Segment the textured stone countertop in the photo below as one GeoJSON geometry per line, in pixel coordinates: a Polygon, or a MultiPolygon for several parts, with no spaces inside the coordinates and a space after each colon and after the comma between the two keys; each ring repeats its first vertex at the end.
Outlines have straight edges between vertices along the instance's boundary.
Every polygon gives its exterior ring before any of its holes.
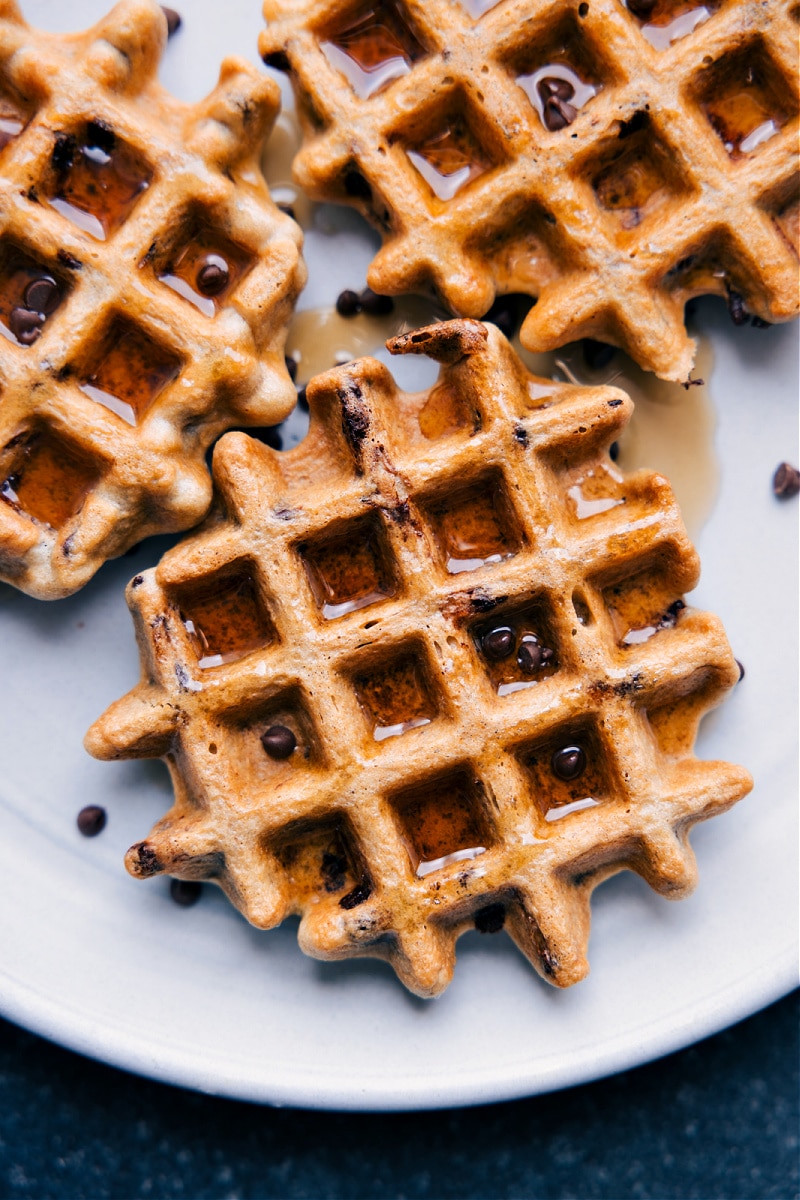
{"type": "Polygon", "coordinates": [[[181,1091],[89,1061],[0,1021],[0,1197],[63,1197],[75,1200],[146,1198],[373,1200],[544,1198],[667,1200],[791,1200],[798,1196],[798,996],[797,992],[746,1021],[692,1048],[616,1077],[555,1094],[479,1108],[403,1114],[339,1114],[270,1109],[181,1091]]]}

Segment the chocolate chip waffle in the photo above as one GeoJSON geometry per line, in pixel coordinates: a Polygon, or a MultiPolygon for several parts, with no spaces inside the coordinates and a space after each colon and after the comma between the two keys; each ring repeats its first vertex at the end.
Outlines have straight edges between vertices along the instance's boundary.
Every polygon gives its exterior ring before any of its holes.
{"type": "Polygon", "coordinates": [[[497,329],[463,319],[427,327],[389,342],[394,353],[426,353],[443,363],[437,384],[425,394],[401,394],[383,364],[367,358],[315,378],[306,390],[312,414],[308,439],[283,455],[240,433],[225,435],[214,451],[219,503],[203,527],[128,586],[143,662],[142,681],[92,726],[86,747],[100,759],[164,756],[174,779],[175,805],[125,860],[132,875],[215,880],[256,927],[275,927],[288,913],[300,913],[300,946],[323,960],[368,955],[389,959],[405,985],[422,997],[439,994],[452,975],[457,937],[467,929],[507,930],[543,977],[563,987],[585,975],[591,890],[622,867],[635,870],[664,896],[683,896],[694,886],[695,864],[686,837],[693,823],[725,810],[750,789],[742,768],[694,758],[692,748],[699,720],[740,677],[718,619],[685,606],[681,593],[697,583],[698,564],[667,481],[649,471],[622,476],[606,453],[632,411],[628,397],[613,388],[562,385],[529,376],[497,329]]]}
{"type": "Polygon", "coordinates": [[[10,0],[0,1],[0,577],[41,598],[63,597],[83,585],[106,559],[120,554],[147,535],[186,528],[200,521],[210,504],[211,484],[203,455],[214,437],[233,425],[271,424],[285,417],[296,398],[282,358],[286,325],[304,276],[298,227],[274,207],[258,170],[258,152],[280,104],[278,88],[242,59],[226,59],[216,89],[198,105],[180,104],[157,83],[156,72],[168,29],[163,12],[149,0],[124,0],[102,21],[82,35],[54,36],[31,30],[10,0]]]}
{"type": "Polygon", "coordinates": [[[585,336],[613,343],[665,379],[686,380],[696,349],[684,326],[684,305],[689,298],[710,292],[727,297],[734,320],[783,321],[798,310],[797,89],[797,5],[781,0],[708,0],[702,7],[676,0],[595,0],[566,4],[548,0],[508,0],[494,4],[471,0],[265,0],[260,48],[267,64],[290,71],[307,140],[295,163],[296,180],[315,198],[353,204],[377,226],[385,242],[368,272],[374,290],[389,294],[433,288],[456,314],[477,317],[487,312],[496,293],[524,293],[537,299],[522,328],[522,343],[539,352],[585,336]]]}

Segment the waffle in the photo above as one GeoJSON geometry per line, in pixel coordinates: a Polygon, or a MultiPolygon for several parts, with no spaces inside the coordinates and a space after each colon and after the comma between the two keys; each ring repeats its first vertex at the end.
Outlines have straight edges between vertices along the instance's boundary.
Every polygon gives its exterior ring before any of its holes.
{"type": "Polygon", "coordinates": [[[585,975],[591,890],[622,867],[636,871],[664,896],[683,896],[695,883],[695,864],[686,838],[690,826],[729,807],[751,787],[744,769],[691,756],[698,722],[740,677],[718,619],[685,606],[680,594],[697,583],[698,565],[667,481],[648,471],[622,477],[606,453],[633,407],[617,389],[559,384],[529,376],[497,328],[463,319],[428,327],[390,341],[394,353],[426,353],[443,363],[437,385],[423,394],[401,394],[384,366],[370,357],[318,376],[307,388],[312,424],[306,441],[283,455],[237,431],[220,439],[213,458],[219,500],[204,526],[128,586],[142,657],[142,681],[93,725],[85,745],[99,759],[164,756],[173,777],[176,804],[125,860],[132,875],[214,880],[253,924],[267,929],[298,912],[300,947],[318,959],[379,956],[421,997],[439,994],[452,976],[456,939],[465,929],[507,930],[542,976],[563,987],[585,975]]]}
{"type": "Polygon", "coordinates": [[[187,528],[203,518],[211,501],[211,482],[203,457],[211,440],[234,425],[269,425],[285,417],[296,397],[282,357],[286,326],[304,277],[298,227],[274,207],[258,169],[258,151],[280,105],[277,86],[240,58],[225,59],[216,89],[198,105],[180,104],[159,85],[155,75],[168,32],[165,16],[151,0],[125,0],[91,30],[75,36],[50,36],[27,27],[12,0],[0,0],[0,578],[40,598],[61,598],[83,585],[106,559],[118,555],[149,534],[187,528]]]}
{"type": "Polygon", "coordinates": [[[522,293],[537,299],[521,330],[525,348],[547,351],[584,336],[612,343],[665,379],[687,380],[696,347],[685,331],[684,305],[693,296],[712,293],[726,297],[734,320],[784,321],[798,312],[797,91],[797,5],[781,0],[710,0],[701,8],[676,0],[604,0],[565,4],[558,0],[507,0],[493,5],[475,0],[265,0],[260,49],[267,64],[290,71],[306,141],[295,163],[295,178],[314,198],[353,204],[378,227],[384,243],[369,269],[368,282],[380,294],[434,289],[454,313],[477,318],[488,311],[496,293],[522,293]]]}

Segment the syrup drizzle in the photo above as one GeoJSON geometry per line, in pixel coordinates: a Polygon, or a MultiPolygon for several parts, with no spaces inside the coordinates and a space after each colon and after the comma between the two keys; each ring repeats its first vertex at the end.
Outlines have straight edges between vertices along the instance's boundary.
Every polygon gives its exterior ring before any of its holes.
{"type": "Polygon", "coordinates": [[[342,73],[360,98],[365,99],[381,91],[391,83],[409,72],[413,63],[424,52],[394,3],[388,2],[367,10],[356,22],[337,33],[329,40],[320,42],[320,46],[331,65],[342,73]]]}

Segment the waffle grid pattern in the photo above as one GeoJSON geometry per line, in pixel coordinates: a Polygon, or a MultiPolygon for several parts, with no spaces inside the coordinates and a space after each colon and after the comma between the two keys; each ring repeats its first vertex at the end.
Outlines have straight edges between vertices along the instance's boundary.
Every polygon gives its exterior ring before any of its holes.
{"type": "Polygon", "coordinates": [[[665,896],[685,895],[696,878],[688,827],[734,804],[751,786],[744,770],[690,754],[699,720],[739,676],[718,620],[686,608],[675,627],[623,649],[605,600],[609,585],[644,569],[657,594],[658,564],[669,563],[670,593],[694,586],[699,569],[668,484],[650,471],[619,477],[607,457],[607,447],[630,417],[631,402],[611,387],[579,388],[530,378],[496,328],[458,320],[395,340],[395,352],[425,352],[445,362],[439,379],[477,420],[430,441],[419,436],[419,398],[399,393],[386,367],[368,358],[318,377],[307,389],[313,419],[307,442],[282,456],[239,433],[226,435],[214,452],[220,504],[201,529],[128,587],[142,655],[143,681],[99,719],[86,738],[89,751],[101,758],[165,756],[173,777],[176,805],[126,860],[132,874],[214,879],[255,926],[272,928],[290,912],[301,912],[299,943],[312,956],[333,959],[363,954],[388,958],[407,987],[424,997],[439,994],[452,976],[457,936],[483,918],[500,921],[545,979],[564,987],[586,974],[590,890],[605,877],[629,866],[665,896]],[[184,622],[193,589],[207,592],[244,564],[255,579],[273,640],[233,662],[202,670],[184,622]],[[325,621],[304,564],[310,547],[336,530],[340,543],[356,545],[365,515],[377,525],[393,593],[353,612],[325,621]],[[475,629],[533,600],[543,609],[558,665],[553,675],[510,695],[499,696],[485,670],[475,629]],[[487,479],[504,491],[508,556],[461,574],[450,574],[431,512],[448,497],[479,493],[487,479]],[[420,662],[436,710],[430,723],[377,742],[359,702],[353,680],[406,654],[420,662]],[[464,783],[484,840],[483,852],[417,875],[412,811],[421,789],[443,809],[464,783]],[[581,738],[599,760],[601,803],[554,817],[529,768],[531,751],[564,737],[581,738]],[[344,829],[354,877],[308,891],[297,880],[281,847],[333,823],[344,829]],[[276,714],[292,709],[302,744],[287,763],[269,763],[258,738],[276,714]],[[605,471],[620,494],[608,510],[579,521],[569,490],[605,471]]]}
{"type": "Polygon", "coordinates": [[[19,254],[60,283],[63,299],[32,345],[21,344],[6,330],[0,344],[0,469],[14,475],[18,444],[32,431],[46,434],[82,460],[92,484],[58,529],[0,501],[0,577],[44,599],[65,595],[83,585],[106,558],[117,556],[147,535],[189,527],[202,518],[211,501],[211,485],[203,454],[215,436],[235,424],[266,425],[283,419],[296,400],[282,357],[286,327],[305,273],[299,254],[300,229],[273,205],[257,167],[258,152],[279,108],[278,88],[242,59],[224,61],[217,88],[194,107],[176,101],[156,82],[156,70],[166,39],[166,19],[151,0],[125,0],[84,35],[54,36],[30,30],[11,1],[0,3],[0,98],[4,115],[18,111],[22,131],[0,151],[0,289],[19,254]],[[104,240],[82,230],[53,205],[55,163],[65,138],[81,139],[89,125],[112,130],[116,145],[132,156],[145,185],[127,215],[104,240]],[[134,425],[81,390],[97,366],[98,348],[121,334],[131,328],[175,364],[175,375],[134,425]],[[240,276],[211,316],[158,279],[170,254],[178,254],[197,223],[234,254],[240,276]]]}
{"type": "Polygon", "coordinates": [[[383,90],[362,99],[326,55],[323,45],[371,8],[343,0],[265,0],[260,48],[266,60],[290,69],[307,140],[295,163],[296,179],[314,198],[354,203],[380,228],[385,243],[368,271],[369,284],[379,292],[398,293],[433,287],[456,314],[477,317],[488,311],[496,292],[522,292],[537,298],[520,334],[525,347],[541,352],[588,335],[621,346],[644,367],[668,379],[686,380],[695,352],[684,326],[683,305],[694,295],[710,293],[744,298],[745,309],[766,321],[784,321],[797,313],[797,7],[782,0],[722,0],[706,21],[665,50],[656,50],[641,32],[643,23],[617,0],[565,5],[559,0],[504,0],[475,21],[457,0],[401,0],[399,11],[425,52],[383,90]],[[436,134],[454,116],[464,119],[490,166],[446,203],[435,197],[407,154],[421,130],[436,134]],[[729,79],[755,79],[762,99],[781,124],[777,133],[745,154],[729,155],[705,108],[718,92],[727,90],[729,79]],[[516,78],[553,62],[570,65],[599,89],[564,129],[548,131],[516,78]],[[645,190],[641,207],[608,197],[616,188],[645,190]],[[609,158],[620,174],[604,193],[602,179],[609,158]]]}

